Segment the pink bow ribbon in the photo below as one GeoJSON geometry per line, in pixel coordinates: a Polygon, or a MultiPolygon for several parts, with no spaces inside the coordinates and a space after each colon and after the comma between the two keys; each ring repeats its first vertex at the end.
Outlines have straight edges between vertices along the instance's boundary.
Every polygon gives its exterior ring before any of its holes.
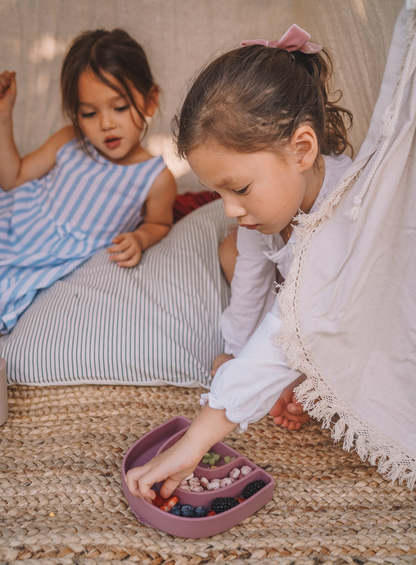
{"type": "Polygon", "coordinates": [[[311,54],[316,53],[322,50],[322,46],[308,41],[312,37],[307,32],[295,24],[294,23],[279,41],[269,41],[265,39],[244,40],[239,46],[246,46],[259,44],[264,46],[283,49],[289,52],[294,51],[300,51],[307,54],[311,54]]]}

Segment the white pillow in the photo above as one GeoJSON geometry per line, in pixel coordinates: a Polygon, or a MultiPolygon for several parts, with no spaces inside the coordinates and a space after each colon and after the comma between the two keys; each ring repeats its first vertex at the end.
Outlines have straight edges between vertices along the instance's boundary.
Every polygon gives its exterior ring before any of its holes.
{"type": "Polygon", "coordinates": [[[147,385],[163,384],[210,387],[210,363],[224,348],[220,327],[221,313],[229,302],[229,288],[221,272],[218,257],[218,245],[226,235],[230,221],[226,218],[221,201],[216,201],[195,211],[176,224],[166,238],[145,252],[138,266],[131,269],[124,269],[109,261],[105,250],[98,253],[75,271],[38,294],[32,304],[19,320],[12,333],[0,339],[0,354],[8,363],[8,383],[40,385],[76,384],[85,383],[147,385]]]}

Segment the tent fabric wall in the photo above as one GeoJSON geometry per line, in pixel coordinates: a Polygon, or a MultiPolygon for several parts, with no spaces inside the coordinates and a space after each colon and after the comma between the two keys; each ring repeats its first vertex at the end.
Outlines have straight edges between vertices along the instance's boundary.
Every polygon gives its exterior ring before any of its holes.
{"type": "Polygon", "coordinates": [[[395,21],[403,0],[226,0],[195,1],[191,0],[0,0],[0,70],[17,70],[18,96],[14,112],[15,137],[22,155],[34,150],[64,124],[60,110],[59,75],[63,56],[71,39],[86,29],[123,27],[144,46],[156,79],[162,88],[161,110],[151,128],[146,142],[153,153],[162,153],[179,182],[180,190],[199,190],[200,186],[185,161],[179,162],[173,154],[170,133],[170,121],[186,92],[189,80],[202,65],[220,52],[236,47],[243,39],[261,37],[278,39],[294,21],[310,33],[313,40],[324,45],[333,56],[336,78],[334,85],[344,92],[343,104],[354,112],[355,124],[351,139],[357,152],[365,136],[379,89],[395,21]]]}
{"type": "Polygon", "coordinates": [[[291,364],[309,377],[298,389],[299,398],[313,416],[323,420],[324,426],[331,427],[334,440],[343,439],[346,450],[354,447],[362,458],[378,465],[380,472],[413,488],[416,482],[416,347],[416,303],[414,295],[416,272],[415,236],[416,198],[416,3],[409,12],[404,7],[397,23],[380,93],[367,136],[355,161],[317,213],[301,218],[294,261],[279,298],[284,329],[278,339],[286,349],[291,364]]]}

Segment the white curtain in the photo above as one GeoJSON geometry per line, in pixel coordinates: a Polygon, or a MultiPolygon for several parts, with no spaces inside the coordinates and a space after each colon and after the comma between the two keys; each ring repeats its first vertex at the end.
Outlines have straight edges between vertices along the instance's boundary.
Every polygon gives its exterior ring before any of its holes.
{"type": "Polygon", "coordinates": [[[407,1],[409,9],[403,8],[397,23],[379,96],[366,139],[353,165],[319,211],[303,219],[294,261],[279,301],[283,318],[283,331],[279,339],[286,349],[291,363],[309,377],[299,388],[299,395],[312,414],[331,427],[334,439],[344,438],[345,449],[355,448],[361,457],[379,465],[380,472],[413,488],[416,481],[416,238],[416,3],[407,1]]]}
{"type": "Polygon", "coordinates": [[[63,125],[60,108],[59,73],[65,51],[72,38],[86,29],[123,27],[141,43],[147,52],[154,75],[162,90],[161,110],[151,127],[147,141],[151,152],[162,153],[179,181],[181,190],[197,190],[201,189],[186,163],[177,161],[172,152],[169,123],[186,92],[188,82],[198,68],[221,51],[236,47],[242,39],[263,37],[277,40],[294,21],[311,33],[313,41],[323,44],[333,56],[336,75],[335,86],[344,92],[343,103],[355,114],[355,124],[351,139],[357,151],[365,136],[379,89],[395,21],[403,0],[127,0],[0,0],[0,70],[17,70],[18,97],[14,113],[16,142],[22,155],[32,151],[63,125]]]}

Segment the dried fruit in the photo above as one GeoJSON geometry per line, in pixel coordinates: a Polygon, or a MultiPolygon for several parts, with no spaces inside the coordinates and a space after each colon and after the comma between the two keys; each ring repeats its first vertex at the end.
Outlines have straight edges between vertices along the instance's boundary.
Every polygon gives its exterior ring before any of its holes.
{"type": "Polygon", "coordinates": [[[166,512],[170,512],[171,509],[178,503],[179,499],[177,496],[173,496],[166,500],[164,505],[160,507],[160,509],[166,512]]]}
{"type": "Polygon", "coordinates": [[[152,504],[157,507],[159,508],[165,504],[166,500],[167,499],[162,498],[160,494],[158,493],[154,493],[156,494],[154,499],[152,500],[152,504]]]}

